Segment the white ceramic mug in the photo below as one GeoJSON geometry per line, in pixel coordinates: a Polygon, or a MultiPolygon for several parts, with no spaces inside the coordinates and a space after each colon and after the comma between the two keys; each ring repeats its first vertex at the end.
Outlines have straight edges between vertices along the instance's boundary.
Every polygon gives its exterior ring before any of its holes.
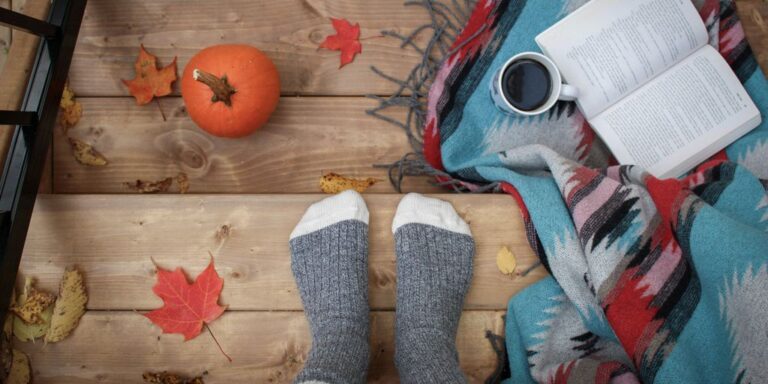
{"type": "Polygon", "coordinates": [[[563,83],[561,75],[554,62],[544,55],[536,52],[522,52],[509,59],[496,73],[493,77],[490,86],[491,92],[491,96],[495,105],[504,112],[525,116],[533,116],[541,114],[552,108],[559,100],[570,101],[575,100],[578,96],[578,89],[570,85],[563,83]],[[549,74],[552,86],[549,97],[545,103],[537,109],[528,111],[517,108],[510,103],[504,95],[502,88],[503,86],[502,81],[504,72],[513,64],[524,59],[535,61],[543,65],[549,74]]]}

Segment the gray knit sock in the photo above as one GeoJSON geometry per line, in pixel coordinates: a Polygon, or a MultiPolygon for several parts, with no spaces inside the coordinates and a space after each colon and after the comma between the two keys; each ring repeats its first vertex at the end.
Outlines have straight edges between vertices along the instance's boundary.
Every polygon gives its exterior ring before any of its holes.
{"type": "Polygon", "coordinates": [[[471,281],[474,244],[469,227],[459,216],[449,203],[415,194],[408,194],[400,203],[393,224],[396,246],[397,268],[396,346],[395,361],[402,383],[465,383],[466,379],[459,366],[455,340],[464,298],[471,281]]]}
{"type": "Polygon", "coordinates": [[[354,191],[347,191],[311,205],[291,235],[292,270],[297,283],[312,334],[312,347],[303,369],[296,379],[296,383],[329,383],[333,384],[362,383],[366,381],[369,356],[368,255],[368,211],[362,197],[354,191]]]}

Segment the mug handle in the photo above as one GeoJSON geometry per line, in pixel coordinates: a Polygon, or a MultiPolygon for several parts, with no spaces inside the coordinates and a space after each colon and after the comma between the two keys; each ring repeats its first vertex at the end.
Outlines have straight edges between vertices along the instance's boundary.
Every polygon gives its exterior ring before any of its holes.
{"type": "Polygon", "coordinates": [[[579,92],[577,88],[571,85],[566,84],[562,84],[560,94],[558,99],[564,101],[572,101],[577,99],[579,95],[579,92]]]}

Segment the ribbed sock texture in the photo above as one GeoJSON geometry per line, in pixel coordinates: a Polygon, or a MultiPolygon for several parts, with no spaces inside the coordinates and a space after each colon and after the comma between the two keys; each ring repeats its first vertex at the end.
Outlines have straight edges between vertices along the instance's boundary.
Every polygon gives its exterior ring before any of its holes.
{"type": "Polygon", "coordinates": [[[303,369],[297,377],[296,382],[318,381],[336,384],[361,383],[366,382],[369,353],[368,258],[368,225],[358,220],[345,220],[290,240],[292,255],[292,270],[298,286],[312,334],[312,347],[303,369]]]}
{"type": "Polygon", "coordinates": [[[464,298],[469,287],[472,275],[472,261],[474,253],[474,242],[471,236],[450,231],[426,224],[412,223],[397,227],[395,234],[397,261],[396,353],[395,360],[402,383],[465,383],[466,379],[459,367],[458,356],[455,343],[458,324],[461,315],[464,298]]]}

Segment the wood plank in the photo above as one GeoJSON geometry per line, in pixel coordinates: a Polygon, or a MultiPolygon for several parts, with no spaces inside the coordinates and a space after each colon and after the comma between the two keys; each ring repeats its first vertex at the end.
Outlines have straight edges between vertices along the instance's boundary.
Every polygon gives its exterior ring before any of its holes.
{"type": "MultiPolygon", "coordinates": [[[[8,57],[12,58],[3,65],[0,76],[0,110],[18,110],[21,105],[38,46],[38,37],[22,31],[13,31],[13,39],[8,50],[8,57]]],[[[40,19],[47,15],[51,3],[47,0],[27,0],[12,5],[15,11],[40,19]]],[[[0,169],[3,169],[5,161],[13,135],[14,128],[6,125],[0,125],[0,169]]]]}
{"type": "MultiPolygon", "coordinates": [[[[307,207],[324,195],[252,195],[180,196],[168,195],[148,196],[126,195],[40,195],[32,219],[19,274],[37,277],[42,287],[55,291],[64,268],[76,264],[84,271],[89,291],[89,309],[110,310],[145,310],[160,307],[162,302],[150,292],[156,280],[153,261],[166,268],[184,267],[192,277],[198,275],[209,262],[209,251],[215,255],[217,270],[225,280],[221,301],[234,310],[302,310],[301,304],[290,268],[289,235],[307,207]]],[[[511,295],[546,275],[544,268],[539,268],[526,277],[509,277],[500,273],[496,265],[496,255],[501,246],[509,246],[517,258],[520,271],[537,261],[526,240],[519,210],[511,197],[504,195],[438,195],[437,196],[453,203],[457,211],[469,222],[476,241],[473,282],[465,304],[466,309],[505,309],[511,295]]],[[[395,259],[391,223],[401,195],[365,195],[371,215],[369,237],[369,293],[371,307],[375,309],[393,309],[395,304],[395,259]]]]}
{"type": "MultiPolygon", "coordinates": [[[[128,94],[119,79],[133,78],[133,63],[139,44],[143,44],[160,58],[161,63],[169,63],[175,55],[179,57],[179,68],[183,69],[190,57],[206,46],[224,43],[247,43],[261,48],[275,61],[281,73],[283,93],[287,95],[360,95],[369,93],[390,94],[394,89],[393,85],[372,73],[368,67],[375,65],[398,78],[405,78],[411,69],[422,58],[411,49],[403,50],[395,39],[387,38],[364,40],[363,54],[342,70],[338,70],[338,52],[317,51],[317,47],[327,35],[335,33],[328,22],[328,17],[344,17],[361,25],[361,35],[365,38],[379,35],[381,30],[395,30],[407,34],[428,21],[428,13],[417,7],[405,7],[402,0],[385,0],[370,2],[351,0],[287,0],[279,1],[257,0],[196,1],[178,0],[158,2],[150,0],[130,1],[90,0],[88,6],[71,73],[73,84],[85,96],[115,96],[128,94]]],[[[737,0],[742,8],[766,7],[760,0],[737,0]]],[[[745,17],[749,37],[765,36],[765,31],[757,31],[745,17]]],[[[767,46],[756,43],[756,52],[767,46]]]]}
{"type": "MultiPolygon", "coordinates": [[[[193,375],[208,371],[204,381],[209,384],[224,383],[289,383],[302,367],[311,343],[308,327],[303,312],[227,312],[211,325],[211,329],[233,360],[230,364],[218,351],[209,335],[204,334],[185,343],[180,335],[162,335],[160,329],[137,313],[127,312],[88,312],[72,335],[62,342],[48,345],[27,343],[16,345],[30,354],[35,384],[54,383],[141,383],[142,372],[165,370],[193,375]]],[[[496,356],[485,337],[486,329],[500,335],[503,331],[503,312],[466,311],[460,321],[457,344],[461,366],[471,383],[481,383],[495,368],[496,356]]],[[[369,383],[397,383],[397,373],[393,362],[394,342],[394,312],[372,312],[371,317],[371,336],[372,356],[369,373],[369,383]]]]}
{"type": "Polygon", "coordinates": [[[756,57],[764,72],[768,72],[768,1],[764,0],[737,0],[737,10],[743,25],[749,42],[756,57]]]}
{"type": "MultiPolygon", "coordinates": [[[[0,73],[1,73],[8,56],[8,52],[11,43],[12,29],[3,25],[0,25],[0,73]]],[[[0,8],[11,9],[11,0],[0,0],[0,8]]]]}
{"type": "Polygon", "coordinates": [[[190,58],[203,47],[225,43],[246,43],[260,48],[272,58],[281,73],[282,90],[285,95],[338,95],[391,94],[397,86],[372,73],[369,67],[375,65],[398,78],[404,78],[421,58],[414,50],[399,49],[399,41],[392,38],[374,38],[363,41],[363,53],[351,64],[339,71],[339,53],[325,50],[318,51],[318,46],[327,36],[335,33],[328,17],[346,18],[361,25],[361,38],[379,36],[382,29],[409,33],[429,20],[427,12],[418,7],[405,7],[402,0],[384,0],[367,2],[354,0],[228,0],[224,1],[182,0],[163,1],[143,0],[128,1],[90,0],[88,5],[71,72],[72,85],[84,96],[106,96],[129,95],[120,80],[134,77],[133,65],[140,43],[159,58],[161,63],[168,64],[177,55],[180,73],[190,58]]]}
{"type": "Polygon", "coordinates": [[[49,148],[48,152],[42,173],[38,190],[38,193],[43,194],[48,194],[53,193],[53,156],[52,158],[53,148],[52,150],[53,143],[51,143],[51,147],[49,148]]]}
{"type": "MultiPolygon", "coordinates": [[[[277,111],[268,125],[250,137],[236,140],[216,138],[199,129],[188,117],[181,98],[166,98],[161,101],[169,121],[164,122],[156,105],[136,106],[132,98],[79,98],[83,105],[83,115],[80,123],[68,133],[93,145],[110,160],[110,164],[104,167],[88,167],[77,163],[66,138],[61,130],[56,130],[54,137],[54,181],[56,193],[131,193],[124,183],[138,179],[155,180],[186,173],[190,179],[191,193],[317,193],[319,179],[324,172],[335,172],[349,176],[378,178],[382,181],[369,190],[373,193],[390,193],[394,191],[387,179],[387,169],[374,169],[372,164],[393,162],[412,150],[404,134],[399,128],[365,114],[365,110],[374,106],[374,101],[360,97],[313,97],[309,98],[282,98],[277,111]]],[[[441,190],[426,178],[408,178],[403,187],[407,191],[433,192],[441,190]]],[[[405,110],[391,112],[404,115],[405,110]]]]}

